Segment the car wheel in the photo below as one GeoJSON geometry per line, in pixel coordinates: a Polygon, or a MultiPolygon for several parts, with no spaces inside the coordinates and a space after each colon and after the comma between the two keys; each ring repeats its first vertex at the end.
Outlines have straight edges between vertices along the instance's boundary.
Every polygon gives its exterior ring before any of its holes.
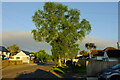
{"type": "Polygon", "coordinates": [[[116,76],[113,76],[109,79],[112,80],[120,80],[120,76],[118,75],[114,75],[116,76]]]}

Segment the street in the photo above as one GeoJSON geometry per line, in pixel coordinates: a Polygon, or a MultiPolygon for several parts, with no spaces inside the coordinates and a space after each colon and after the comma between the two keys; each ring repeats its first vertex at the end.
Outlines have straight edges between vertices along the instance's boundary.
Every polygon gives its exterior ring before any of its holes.
{"type": "Polygon", "coordinates": [[[52,64],[39,65],[35,64],[24,64],[22,65],[15,65],[9,66],[3,69],[2,70],[2,78],[45,78],[43,77],[47,78],[51,77],[55,78],[53,77],[57,78],[57,77],[49,72],[50,68],[51,70],[54,65],[52,64]]]}
{"type": "Polygon", "coordinates": [[[2,76],[3,80],[9,79],[13,79],[26,78],[32,79],[35,78],[33,79],[38,78],[70,78],[68,79],[72,78],[76,78],[77,79],[78,78],[82,80],[97,80],[97,78],[91,77],[86,78],[88,77],[86,76],[80,75],[72,73],[67,73],[60,75],[55,73],[51,73],[48,71],[54,67],[52,66],[56,66],[52,63],[48,63],[43,65],[33,64],[28,64],[18,65],[14,65],[6,67],[3,69],[2,70],[2,76]]]}

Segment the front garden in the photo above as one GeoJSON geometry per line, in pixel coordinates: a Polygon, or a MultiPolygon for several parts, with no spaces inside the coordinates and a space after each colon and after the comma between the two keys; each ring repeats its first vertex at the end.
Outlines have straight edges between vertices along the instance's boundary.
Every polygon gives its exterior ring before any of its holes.
{"type": "MultiPolygon", "coordinates": [[[[63,77],[67,75],[67,74],[71,75],[70,74],[76,75],[76,74],[80,76],[85,75],[86,75],[86,67],[82,65],[77,63],[78,64],[71,62],[73,61],[68,61],[65,63],[67,64],[60,67],[55,67],[49,71],[52,73],[56,73],[62,76],[63,77]]],[[[73,77],[72,75],[71,78],[73,77]]]]}

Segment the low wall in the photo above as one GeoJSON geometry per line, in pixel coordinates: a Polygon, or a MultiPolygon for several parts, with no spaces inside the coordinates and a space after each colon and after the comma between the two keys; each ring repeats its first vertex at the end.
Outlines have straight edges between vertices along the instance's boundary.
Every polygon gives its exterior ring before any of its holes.
{"type": "Polygon", "coordinates": [[[99,61],[92,60],[88,61],[88,63],[86,67],[87,69],[87,76],[98,76],[101,71],[105,69],[109,68],[114,65],[119,63],[120,65],[120,62],[116,61],[99,61]]]}
{"type": "Polygon", "coordinates": [[[11,59],[11,61],[7,61],[7,59],[5,62],[5,60],[3,61],[2,62],[2,68],[6,67],[10,65],[18,65],[22,64],[22,61],[20,60],[16,60],[12,61],[11,59]]]}
{"type": "Polygon", "coordinates": [[[32,62],[30,59],[29,64],[33,64],[34,63],[33,59],[32,62]]]}

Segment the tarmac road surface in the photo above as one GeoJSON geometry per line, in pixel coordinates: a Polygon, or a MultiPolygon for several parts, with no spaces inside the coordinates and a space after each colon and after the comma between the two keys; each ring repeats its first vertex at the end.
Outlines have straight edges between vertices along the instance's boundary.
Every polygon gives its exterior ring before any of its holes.
{"type": "Polygon", "coordinates": [[[50,77],[52,76],[53,78],[54,77],[58,77],[54,75],[49,72],[50,68],[51,70],[54,65],[55,64],[46,64],[42,65],[32,64],[24,64],[22,65],[15,65],[9,66],[3,69],[2,70],[2,78],[4,79],[9,78],[7,79],[12,78],[42,78],[47,77],[45,78],[50,77]],[[47,76],[50,75],[51,75],[51,76],[47,76]]]}

